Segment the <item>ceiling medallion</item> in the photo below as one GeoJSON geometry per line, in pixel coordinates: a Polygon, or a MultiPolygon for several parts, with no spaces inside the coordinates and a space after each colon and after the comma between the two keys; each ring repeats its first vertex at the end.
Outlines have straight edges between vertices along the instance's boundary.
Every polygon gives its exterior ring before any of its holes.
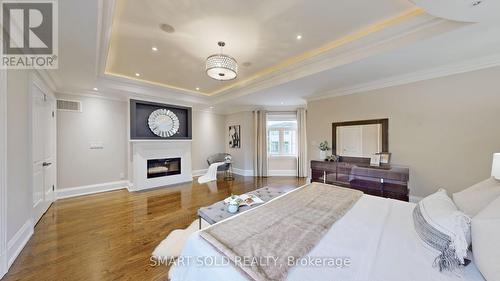
{"type": "Polygon", "coordinates": [[[238,65],[235,59],[229,56],[222,53],[222,49],[225,45],[225,43],[221,41],[217,43],[221,48],[220,54],[215,54],[208,57],[206,61],[206,72],[208,76],[216,80],[223,81],[232,80],[236,78],[238,70],[238,65]]]}

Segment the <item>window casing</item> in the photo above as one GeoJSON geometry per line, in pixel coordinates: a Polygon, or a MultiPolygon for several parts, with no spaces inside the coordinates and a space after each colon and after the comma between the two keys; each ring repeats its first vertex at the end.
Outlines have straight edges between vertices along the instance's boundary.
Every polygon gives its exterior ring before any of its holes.
{"type": "Polygon", "coordinates": [[[268,120],[267,124],[268,138],[268,156],[297,156],[297,124],[296,120],[291,120],[287,119],[283,120],[276,120],[276,117],[275,120],[268,120]]]}

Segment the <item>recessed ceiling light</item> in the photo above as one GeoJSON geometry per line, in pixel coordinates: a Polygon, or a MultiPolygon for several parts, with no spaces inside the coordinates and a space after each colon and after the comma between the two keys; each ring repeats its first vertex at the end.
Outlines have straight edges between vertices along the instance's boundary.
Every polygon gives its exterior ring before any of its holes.
{"type": "Polygon", "coordinates": [[[94,87],[93,89],[94,91],[98,91],[98,88],[94,87]]]}
{"type": "Polygon", "coordinates": [[[212,109],[214,109],[214,106],[210,106],[209,108],[212,109]]]}
{"type": "Polygon", "coordinates": [[[156,52],[157,50],[158,52],[158,48],[154,46],[152,47],[152,51],[156,52]]]}
{"type": "Polygon", "coordinates": [[[196,90],[199,91],[201,89],[198,87],[196,87],[196,90]]]}
{"type": "Polygon", "coordinates": [[[296,38],[297,40],[301,40],[302,38],[302,34],[301,36],[300,34],[296,36],[296,38]]]}
{"type": "Polygon", "coordinates": [[[284,105],[284,102],[281,102],[281,105],[284,105]]]}
{"type": "Polygon", "coordinates": [[[136,78],[137,77],[140,77],[142,75],[139,73],[135,73],[136,78]]]}

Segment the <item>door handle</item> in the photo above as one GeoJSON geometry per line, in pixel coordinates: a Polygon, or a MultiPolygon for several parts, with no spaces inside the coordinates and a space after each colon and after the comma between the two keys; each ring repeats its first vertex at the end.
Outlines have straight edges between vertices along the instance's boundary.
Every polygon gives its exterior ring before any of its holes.
{"type": "Polygon", "coordinates": [[[44,167],[48,167],[49,166],[53,164],[50,162],[43,162],[42,166],[44,167]]]}

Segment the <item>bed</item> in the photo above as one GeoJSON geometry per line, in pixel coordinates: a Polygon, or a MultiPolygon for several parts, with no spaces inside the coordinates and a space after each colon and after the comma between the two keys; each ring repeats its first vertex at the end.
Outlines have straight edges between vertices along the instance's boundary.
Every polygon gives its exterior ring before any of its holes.
{"type": "MultiPolygon", "coordinates": [[[[296,265],[289,270],[286,280],[291,281],[313,280],[318,281],[326,280],[359,281],[423,281],[442,281],[465,280],[478,281],[485,280],[473,262],[462,269],[460,274],[448,272],[442,273],[432,266],[433,258],[419,239],[413,225],[412,212],[416,204],[366,195],[363,195],[346,214],[331,227],[306,257],[317,258],[329,257],[348,258],[350,265],[342,268],[331,266],[306,266],[296,265]]],[[[240,281],[249,279],[231,264],[204,265],[199,261],[204,260],[209,263],[218,260],[222,260],[223,256],[197,232],[188,239],[179,261],[172,274],[172,281],[202,280],[207,281],[240,281]]]]}

